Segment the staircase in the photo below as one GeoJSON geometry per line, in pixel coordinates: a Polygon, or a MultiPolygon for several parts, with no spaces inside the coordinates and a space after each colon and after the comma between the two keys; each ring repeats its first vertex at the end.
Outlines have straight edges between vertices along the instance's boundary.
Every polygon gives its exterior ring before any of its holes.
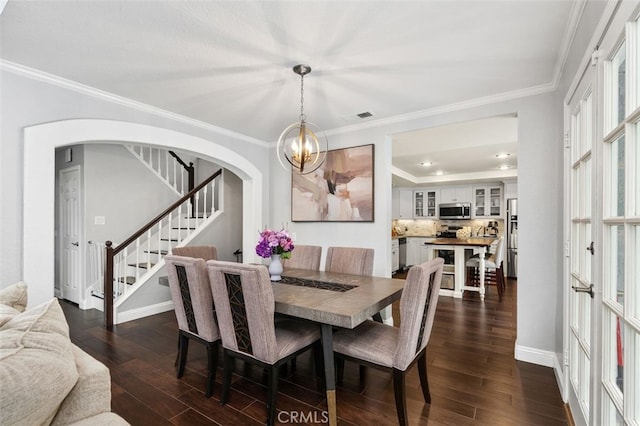
{"type": "Polygon", "coordinates": [[[92,295],[104,299],[105,319],[107,326],[113,325],[114,314],[125,301],[161,271],[164,265],[163,256],[170,253],[174,247],[187,245],[204,229],[221,215],[222,186],[222,168],[188,192],[185,187],[193,186],[193,162],[188,166],[174,154],[160,153],[161,149],[128,147],[131,152],[177,193],[184,193],[178,200],[124,241],[117,244],[107,240],[105,247],[103,284],[94,288],[92,295]],[[176,167],[170,164],[179,164],[183,169],[191,167],[190,171],[179,173],[176,167]],[[169,158],[176,160],[170,163],[169,158]]]}

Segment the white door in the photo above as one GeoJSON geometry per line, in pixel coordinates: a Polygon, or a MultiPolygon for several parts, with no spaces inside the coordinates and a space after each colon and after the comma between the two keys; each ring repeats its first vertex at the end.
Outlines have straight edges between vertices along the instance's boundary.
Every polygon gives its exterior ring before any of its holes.
{"type": "Polygon", "coordinates": [[[638,15],[638,2],[627,2],[620,7],[622,16],[627,20],[631,12],[631,18],[624,28],[617,28],[605,37],[601,46],[603,59],[601,67],[603,84],[603,130],[598,149],[602,152],[603,176],[602,219],[598,225],[602,238],[602,299],[598,307],[602,320],[601,349],[602,365],[601,374],[598,378],[601,410],[599,423],[610,425],[640,425],[640,171],[640,41],[638,15]]]}
{"type": "Polygon", "coordinates": [[[60,278],[62,298],[79,304],[80,299],[82,268],[81,236],[81,208],[80,167],[76,166],[60,171],[60,212],[59,221],[60,243],[60,278]]]}
{"type": "Polygon", "coordinates": [[[592,402],[591,395],[593,384],[591,379],[597,366],[597,352],[593,349],[594,312],[592,308],[594,301],[592,294],[594,258],[590,249],[593,243],[592,226],[594,190],[594,154],[593,150],[594,122],[593,108],[594,102],[593,79],[595,69],[589,68],[573,95],[567,110],[569,116],[566,124],[570,145],[569,163],[570,185],[569,209],[570,223],[569,234],[570,254],[568,267],[571,290],[566,292],[567,296],[568,319],[565,344],[568,349],[566,378],[567,378],[568,400],[576,425],[590,424],[592,402]]]}
{"type": "Polygon", "coordinates": [[[567,337],[567,384],[568,400],[576,425],[640,425],[640,74],[640,2],[620,2],[602,38],[595,65],[586,70],[567,108],[571,146],[570,167],[570,275],[571,285],[583,291],[593,285],[594,294],[570,291],[567,298],[569,305],[567,337]]]}

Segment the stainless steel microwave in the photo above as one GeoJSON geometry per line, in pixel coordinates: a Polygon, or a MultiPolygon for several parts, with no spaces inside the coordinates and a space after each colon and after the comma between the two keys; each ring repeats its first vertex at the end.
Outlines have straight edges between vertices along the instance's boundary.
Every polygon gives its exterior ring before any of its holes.
{"type": "Polygon", "coordinates": [[[443,203],[439,205],[439,219],[471,219],[471,207],[470,203],[443,203]]]}

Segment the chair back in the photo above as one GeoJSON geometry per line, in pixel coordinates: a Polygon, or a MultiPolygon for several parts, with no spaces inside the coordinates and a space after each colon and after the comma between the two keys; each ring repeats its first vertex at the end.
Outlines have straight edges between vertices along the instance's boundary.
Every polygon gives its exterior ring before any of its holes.
{"type": "Polygon", "coordinates": [[[197,336],[207,341],[212,342],[220,338],[219,330],[216,323],[212,295],[205,263],[203,259],[197,258],[172,255],[166,255],[164,259],[171,294],[179,329],[197,336]]]}
{"type": "Polygon", "coordinates": [[[495,261],[496,267],[500,267],[504,257],[503,248],[504,236],[503,236],[498,239],[497,245],[496,243],[495,261]]]}
{"type": "Polygon", "coordinates": [[[329,247],[327,251],[327,256],[325,264],[325,271],[367,276],[371,276],[373,272],[374,249],[349,247],[329,247]]]}
{"type": "Polygon", "coordinates": [[[296,244],[294,249],[291,253],[291,259],[283,259],[282,263],[286,267],[313,270],[317,271],[320,267],[321,256],[322,252],[322,247],[313,245],[298,245],[296,244]]]}
{"type": "Polygon", "coordinates": [[[268,271],[264,265],[241,264],[232,262],[216,261],[208,261],[207,266],[223,347],[232,351],[239,352],[267,363],[272,364],[278,360],[278,351],[274,323],[275,301],[268,271]]]}
{"type": "Polygon", "coordinates": [[[217,260],[217,248],[214,246],[184,246],[182,247],[175,247],[171,250],[173,255],[189,257],[200,258],[206,261],[211,260],[217,260]]]}
{"type": "Polygon", "coordinates": [[[430,261],[412,267],[409,271],[400,301],[400,315],[401,321],[398,342],[393,362],[395,368],[404,371],[427,344],[429,339],[434,319],[441,284],[444,262],[443,258],[436,258],[430,261]]]}

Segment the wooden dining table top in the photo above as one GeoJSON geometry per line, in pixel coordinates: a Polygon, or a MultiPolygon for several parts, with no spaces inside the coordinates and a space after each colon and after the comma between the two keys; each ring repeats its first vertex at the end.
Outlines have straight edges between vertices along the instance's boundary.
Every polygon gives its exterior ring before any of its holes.
{"type": "Polygon", "coordinates": [[[374,277],[290,268],[285,267],[282,277],[282,281],[272,282],[276,312],[314,321],[320,323],[346,328],[354,328],[393,302],[399,299],[405,284],[405,280],[381,277],[374,277]]]}

